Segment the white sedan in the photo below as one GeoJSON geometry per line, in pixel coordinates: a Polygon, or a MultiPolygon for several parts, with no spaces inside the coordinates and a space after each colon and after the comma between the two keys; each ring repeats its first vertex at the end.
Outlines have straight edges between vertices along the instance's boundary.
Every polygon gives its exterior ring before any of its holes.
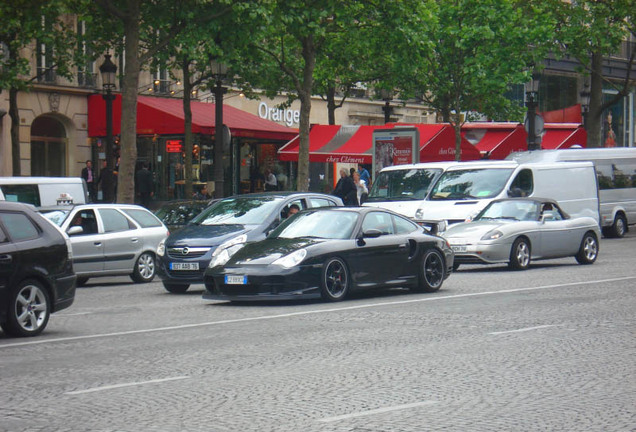
{"type": "Polygon", "coordinates": [[[571,217],[562,210],[554,200],[535,198],[512,198],[493,201],[471,221],[453,225],[441,235],[448,240],[455,254],[455,269],[461,264],[484,264],[507,263],[511,269],[526,270],[532,260],[537,260],[573,256],[581,264],[591,264],[595,262],[599,251],[600,228],[596,220],[590,217],[571,217]]]}

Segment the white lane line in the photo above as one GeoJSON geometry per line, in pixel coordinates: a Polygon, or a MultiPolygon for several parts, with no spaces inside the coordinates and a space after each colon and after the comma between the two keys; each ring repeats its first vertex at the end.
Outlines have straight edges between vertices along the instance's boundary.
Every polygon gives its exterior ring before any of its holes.
{"type": "Polygon", "coordinates": [[[126,383],[105,386],[82,390],[67,392],[64,394],[69,395],[76,395],[89,393],[120,388],[136,386],[159,383],[178,380],[189,379],[189,376],[179,376],[170,378],[158,379],[138,382],[126,383]]]}
{"type": "Polygon", "coordinates": [[[524,328],[506,331],[492,332],[488,334],[492,335],[496,335],[512,333],[516,333],[529,331],[546,328],[553,327],[557,326],[555,325],[542,325],[540,326],[539,326],[524,328]]]}
{"type": "Polygon", "coordinates": [[[589,285],[634,280],[636,276],[577,282],[534,287],[518,288],[505,290],[460,294],[404,300],[392,301],[334,308],[313,310],[274,315],[270,315],[215,321],[174,326],[145,329],[117,332],[61,338],[36,340],[0,345],[0,349],[32,345],[83,340],[159,332],[219,325],[285,318],[300,316],[380,307],[453,299],[512,293],[533,291],[575,286],[589,285]]]}
{"type": "Polygon", "coordinates": [[[319,422],[333,422],[360,417],[373,415],[419,407],[436,404],[438,401],[430,400],[416,403],[387,407],[373,410],[365,411],[338,416],[318,419],[319,422]]]}

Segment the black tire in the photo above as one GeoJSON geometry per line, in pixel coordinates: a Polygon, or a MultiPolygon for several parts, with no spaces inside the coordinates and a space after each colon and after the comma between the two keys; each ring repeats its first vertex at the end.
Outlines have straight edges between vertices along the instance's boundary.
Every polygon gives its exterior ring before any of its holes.
{"type": "Polygon", "coordinates": [[[35,280],[30,279],[21,282],[12,291],[8,307],[7,316],[7,321],[2,324],[2,328],[8,335],[20,337],[29,337],[38,335],[44,330],[48,323],[51,311],[51,307],[48,293],[42,284],[35,280]]]}
{"type": "Polygon", "coordinates": [[[131,275],[132,280],[137,283],[146,283],[150,282],[154,279],[156,272],[156,262],[154,254],[150,252],[143,252],[139,257],[135,265],[134,271],[131,275]]]}
{"type": "Polygon", "coordinates": [[[334,302],[343,300],[348,294],[350,287],[349,273],[345,263],[341,258],[334,257],[327,260],[324,265],[321,277],[321,297],[327,301],[334,302]]]}
{"type": "Polygon", "coordinates": [[[166,290],[171,293],[178,294],[185,293],[188,289],[189,288],[189,284],[175,284],[163,282],[163,285],[166,290]]]}
{"type": "Polygon", "coordinates": [[[615,238],[622,238],[625,234],[627,230],[627,223],[624,215],[620,213],[615,216],[614,222],[610,228],[609,226],[608,232],[609,236],[615,238]]]}
{"type": "Polygon", "coordinates": [[[529,242],[524,238],[519,238],[515,240],[511,249],[509,265],[510,268],[516,270],[525,270],[529,267],[531,259],[531,250],[529,242]]]}
{"type": "Polygon", "coordinates": [[[599,249],[599,245],[597,237],[594,233],[589,232],[584,235],[578,253],[574,256],[579,264],[586,265],[592,264],[596,261],[598,254],[599,249]]]}
{"type": "Polygon", "coordinates": [[[423,257],[418,280],[418,286],[414,290],[418,292],[434,292],[440,290],[446,275],[446,271],[445,262],[442,254],[436,249],[432,249],[425,252],[423,257]]]}
{"type": "Polygon", "coordinates": [[[86,284],[89,279],[89,277],[77,277],[76,284],[77,287],[81,287],[86,285],[86,284]]]}

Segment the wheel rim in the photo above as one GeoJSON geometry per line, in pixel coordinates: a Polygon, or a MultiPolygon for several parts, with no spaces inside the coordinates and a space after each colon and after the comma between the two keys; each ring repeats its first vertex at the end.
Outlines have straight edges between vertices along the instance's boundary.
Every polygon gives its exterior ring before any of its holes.
{"type": "Polygon", "coordinates": [[[424,268],[424,272],[426,280],[430,286],[434,288],[438,286],[442,283],[444,274],[443,263],[441,257],[436,253],[431,253],[425,258],[424,268]]]}
{"type": "Polygon", "coordinates": [[[346,271],[344,265],[339,260],[334,260],[329,263],[325,272],[325,286],[328,293],[334,298],[338,298],[345,294],[348,282],[346,271]]]}
{"type": "Polygon", "coordinates": [[[520,242],[517,247],[516,253],[516,257],[517,261],[521,267],[525,267],[529,265],[530,255],[528,245],[524,242],[520,242]]]}
{"type": "Polygon", "coordinates": [[[616,232],[618,236],[623,236],[625,233],[625,225],[624,221],[620,216],[616,221],[616,232]]]}
{"type": "Polygon", "coordinates": [[[17,322],[22,329],[31,332],[37,331],[46,321],[48,310],[46,296],[40,288],[34,285],[27,285],[21,289],[16,298],[15,309],[15,314],[17,322]]]}
{"type": "Polygon", "coordinates": [[[155,265],[154,260],[152,256],[148,254],[143,254],[139,259],[138,264],[139,274],[145,279],[149,279],[154,275],[155,269],[155,265]]]}
{"type": "Polygon", "coordinates": [[[584,252],[585,256],[588,261],[592,261],[596,258],[598,249],[597,250],[597,245],[596,241],[593,237],[589,236],[585,239],[584,246],[584,252]]]}

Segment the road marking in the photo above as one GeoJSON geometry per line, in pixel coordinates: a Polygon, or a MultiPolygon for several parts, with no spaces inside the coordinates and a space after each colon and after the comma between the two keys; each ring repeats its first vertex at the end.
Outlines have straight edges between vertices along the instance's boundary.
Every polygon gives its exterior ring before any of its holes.
{"type": "Polygon", "coordinates": [[[373,410],[365,411],[354,413],[338,416],[318,419],[319,422],[332,422],[366,416],[373,415],[419,407],[431,405],[438,403],[438,401],[430,400],[416,403],[387,407],[373,410]]]}
{"type": "Polygon", "coordinates": [[[300,316],[380,307],[434,301],[491,295],[524,292],[585,285],[590,285],[635,280],[636,276],[559,284],[503,290],[432,297],[384,302],[334,308],[295,312],[284,314],[260,316],[180,325],[176,326],[154,328],[70,337],[27,341],[0,345],[0,349],[32,345],[74,341],[150,333],[213,326],[219,325],[276,319],[300,316]]]}
{"type": "Polygon", "coordinates": [[[138,382],[126,383],[105,386],[82,390],[68,392],[64,393],[67,395],[76,395],[89,393],[107,390],[150,384],[159,383],[178,380],[189,379],[189,376],[179,376],[170,378],[158,379],[138,382]]]}
{"type": "Polygon", "coordinates": [[[498,335],[503,334],[514,333],[530,331],[538,329],[547,328],[557,326],[555,325],[541,325],[543,326],[538,326],[525,328],[506,331],[494,332],[488,333],[491,335],[498,335]]]}

